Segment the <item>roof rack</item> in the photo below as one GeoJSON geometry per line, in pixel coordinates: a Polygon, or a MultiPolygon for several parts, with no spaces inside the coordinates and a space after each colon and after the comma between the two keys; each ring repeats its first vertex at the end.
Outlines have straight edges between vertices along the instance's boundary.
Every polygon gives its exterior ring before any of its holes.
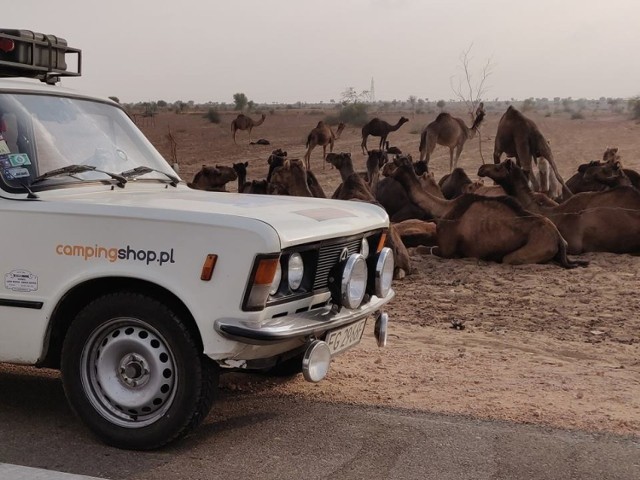
{"type": "Polygon", "coordinates": [[[0,29],[0,77],[21,77],[36,78],[48,84],[55,84],[64,76],[81,76],[81,50],[69,47],[64,39],[51,35],[47,35],[27,30],[20,30],[0,29]],[[65,58],[65,54],[75,54],[77,58],[77,66],[76,71],[68,70],[65,58]]]}

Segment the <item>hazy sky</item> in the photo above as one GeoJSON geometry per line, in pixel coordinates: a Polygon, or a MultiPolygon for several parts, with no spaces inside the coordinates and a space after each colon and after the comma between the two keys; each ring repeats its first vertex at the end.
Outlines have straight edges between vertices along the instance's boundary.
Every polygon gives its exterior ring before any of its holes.
{"type": "Polygon", "coordinates": [[[472,45],[471,71],[478,77],[484,64],[490,59],[494,69],[487,81],[486,98],[569,97],[628,97],[640,94],[640,2],[636,0],[535,0],[323,0],[311,2],[304,0],[114,0],[104,1],[82,0],[4,0],[0,20],[2,28],[28,29],[65,37],[71,46],[83,49],[83,78],[62,80],[65,86],[104,96],[116,95],[124,102],[155,100],[232,101],[233,93],[242,92],[256,102],[338,101],[347,86],[366,91],[374,78],[376,100],[406,100],[410,95],[433,100],[454,98],[450,80],[462,74],[460,54],[472,45]]]}

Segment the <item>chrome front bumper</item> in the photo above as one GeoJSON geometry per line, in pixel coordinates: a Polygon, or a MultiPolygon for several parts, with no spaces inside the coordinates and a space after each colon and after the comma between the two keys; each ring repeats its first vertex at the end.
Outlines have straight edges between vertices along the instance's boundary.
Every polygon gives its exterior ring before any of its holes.
{"type": "Polygon", "coordinates": [[[343,308],[340,312],[335,312],[331,305],[309,311],[263,320],[259,322],[250,322],[240,319],[219,319],[215,321],[214,327],[217,332],[231,339],[250,344],[268,344],[291,340],[296,338],[313,336],[318,338],[327,331],[345,325],[352,323],[368,316],[379,310],[396,295],[392,289],[384,299],[373,296],[369,302],[353,310],[343,308]]]}

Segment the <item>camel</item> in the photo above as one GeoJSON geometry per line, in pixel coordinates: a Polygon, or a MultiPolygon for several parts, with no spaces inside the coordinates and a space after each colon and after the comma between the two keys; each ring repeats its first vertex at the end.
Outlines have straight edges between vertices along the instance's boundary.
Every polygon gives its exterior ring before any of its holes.
{"type": "Polygon", "coordinates": [[[431,155],[438,144],[449,148],[450,152],[450,172],[457,167],[458,161],[466,141],[474,138],[485,116],[484,106],[481,102],[476,111],[474,120],[471,127],[467,127],[462,119],[452,116],[445,112],[439,114],[434,121],[430,123],[422,130],[419,149],[420,153],[420,160],[429,163],[431,155]]]}
{"type": "Polygon", "coordinates": [[[249,187],[250,183],[246,181],[247,173],[248,162],[241,162],[239,163],[233,163],[232,166],[233,170],[237,173],[238,186],[238,190],[237,188],[238,193],[243,193],[244,189],[249,187]]]}
{"type": "Polygon", "coordinates": [[[623,168],[620,159],[617,148],[607,148],[603,156],[603,161],[593,161],[580,165],[577,172],[566,182],[572,192],[576,193],[590,191],[601,191],[616,186],[632,185],[636,188],[640,188],[640,174],[630,169],[623,168]]]}
{"type": "Polygon", "coordinates": [[[367,170],[367,180],[372,194],[375,198],[381,170],[388,161],[388,157],[385,151],[377,150],[372,150],[368,152],[368,156],[366,164],[367,170]]]}
{"type": "Polygon", "coordinates": [[[394,161],[398,166],[392,176],[403,185],[412,201],[436,218],[437,230],[437,246],[431,249],[433,254],[446,258],[471,257],[501,262],[510,265],[555,262],[567,269],[587,265],[582,261],[567,258],[567,244],[551,221],[539,215],[535,215],[523,209],[519,203],[510,197],[486,197],[469,194],[463,195],[453,200],[440,199],[427,193],[421,187],[410,161],[405,157],[400,157],[394,161]]]}
{"type": "Polygon", "coordinates": [[[510,105],[499,121],[495,140],[493,157],[495,165],[500,163],[500,158],[503,152],[509,157],[515,157],[518,163],[524,170],[536,191],[540,191],[540,185],[532,171],[532,159],[535,163],[539,157],[545,158],[549,163],[557,180],[562,186],[564,195],[571,197],[572,193],[560,175],[556,165],[548,142],[542,134],[535,123],[510,105]]]}
{"type": "Polygon", "coordinates": [[[253,128],[259,126],[265,121],[266,115],[264,114],[261,115],[261,119],[256,121],[247,116],[243,114],[239,114],[231,123],[231,129],[233,137],[234,145],[236,142],[236,134],[237,130],[248,130],[249,136],[249,140],[251,143],[251,132],[253,128]]]}
{"type": "Polygon", "coordinates": [[[268,183],[271,181],[272,174],[275,168],[282,166],[287,157],[287,152],[280,149],[276,149],[278,150],[274,150],[267,160],[269,167],[266,179],[268,183]]]}
{"type": "MultiPolygon", "coordinates": [[[[378,183],[376,195],[376,199],[386,210],[392,222],[396,223],[411,219],[426,220],[430,220],[433,218],[410,200],[404,188],[391,176],[397,167],[394,162],[387,162],[382,169],[383,178],[378,183]]],[[[415,162],[413,165],[422,187],[426,191],[439,198],[444,198],[442,192],[435,179],[433,173],[418,173],[422,171],[421,166],[425,162],[415,162]]],[[[412,158],[409,154],[407,158],[412,158]]]]}
{"type": "Polygon", "coordinates": [[[333,152],[334,142],[339,139],[345,127],[344,123],[340,122],[335,133],[333,131],[330,126],[327,125],[321,120],[314,129],[308,134],[306,143],[307,151],[304,157],[307,170],[310,170],[310,156],[313,149],[317,146],[323,146],[323,169],[325,165],[326,151],[328,145],[331,153],[333,152]]]}
{"type": "Polygon", "coordinates": [[[489,177],[498,183],[511,195],[515,196],[524,208],[535,214],[543,215],[554,223],[568,244],[568,252],[574,254],[596,251],[604,251],[616,253],[633,253],[640,252],[640,192],[632,187],[622,187],[600,192],[585,192],[577,194],[555,207],[541,206],[535,201],[525,173],[522,168],[508,160],[499,164],[481,166],[477,175],[489,177]]]}
{"type": "MultiPolygon", "coordinates": [[[[362,201],[375,204],[381,206],[376,200],[362,177],[354,169],[350,153],[328,153],[326,161],[332,164],[340,173],[343,184],[337,189],[332,198],[343,200],[351,200],[362,201]]],[[[411,272],[410,258],[406,247],[391,223],[390,225],[386,241],[386,245],[393,250],[395,263],[394,274],[394,279],[402,279],[411,272]]]]}
{"type": "Polygon", "coordinates": [[[197,172],[191,182],[186,184],[191,188],[200,190],[226,192],[226,183],[237,179],[237,175],[233,168],[228,166],[218,165],[214,167],[203,165],[200,171],[197,172]]]}
{"type": "Polygon", "coordinates": [[[390,132],[398,130],[403,124],[409,121],[406,117],[402,116],[395,125],[391,125],[387,122],[376,117],[371,120],[362,127],[362,140],[361,147],[364,154],[368,153],[367,144],[367,139],[369,135],[373,136],[380,137],[379,149],[382,150],[385,143],[390,132]]]}
{"type": "MultiPolygon", "coordinates": [[[[281,165],[274,168],[271,174],[267,189],[270,194],[288,195],[295,196],[312,197],[313,195],[307,183],[307,172],[301,159],[285,159],[281,165]]],[[[276,158],[282,159],[285,157],[277,157],[276,158]]]]}

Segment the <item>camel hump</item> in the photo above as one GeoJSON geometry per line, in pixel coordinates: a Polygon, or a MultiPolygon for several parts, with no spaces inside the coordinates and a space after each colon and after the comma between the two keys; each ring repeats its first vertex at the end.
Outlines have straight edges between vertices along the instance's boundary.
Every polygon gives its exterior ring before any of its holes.
{"type": "Polygon", "coordinates": [[[450,116],[450,114],[445,112],[441,112],[436,118],[435,121],[437,122],[442,120],[450,116]]]}

